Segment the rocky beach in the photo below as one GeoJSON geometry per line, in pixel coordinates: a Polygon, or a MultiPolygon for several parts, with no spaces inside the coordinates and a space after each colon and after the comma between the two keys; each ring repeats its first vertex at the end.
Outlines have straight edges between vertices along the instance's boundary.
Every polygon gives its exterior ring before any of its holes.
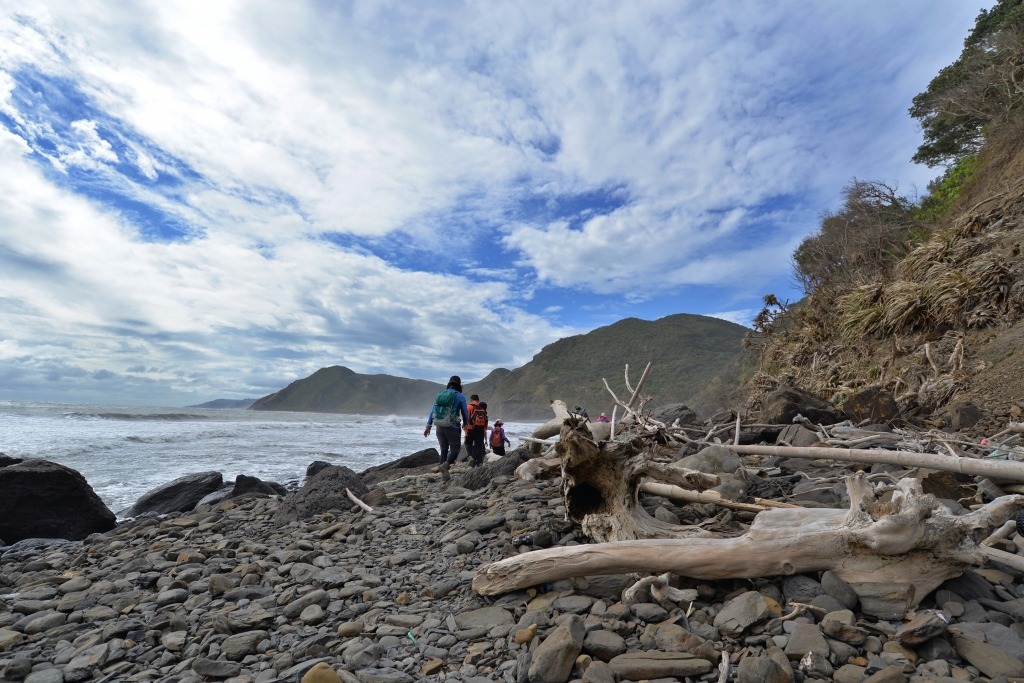
{"type": "MultiPolygon", "coordinates": [[[[0,533],[24,535],[0,550],[0,673],[3,681],[42,683],[129,681],[259,683],[406,683],[414,680],[518,683],[723,681],[797,683],[814,680],[854,683],[1024,680],[1024,572],[1001,562],[970,568],[922,598],[910,584],[846,582],[831,571],[712,581],[673,576],[664,584],[632,574],[579,575],[487,597],[472,589],[480,567],[513,557],[594,543],[568,515],[559,462],[521,447],[476,469],[457,464],[447,480],[432,448],[360,473],[324,462],[312,463],[297,491],[247,476],[225,485],[217,472],[186,476],[141,498],[125,521],[116,521],[75,471],[46,461],[0,462],[0,485],[34,486],[39,517],[0,520],[0,533]],[[63,533],[64,540],[24,537],[37,527],[63,533]],[[63,499],[48,521],[46,497],[63,499]],[[61,476],[60,487],[37,488],[61,476]],[[76,513],[59,520],[62,504],[76,513]]],[[[864,468],[847,463],[724,455],[722,446],[686,446],[676,466],[718,471],[728,489],[729,469],[746,483],[729,496],[735,500],[788,501],[789,507],[840,508],[851,505],[842,478],[864,468]]],[[[652,520],[735,535],[748,530],[757,513],[737,503],[685,503],[644,492],[639,503],[652,520]]],[[[986,486],[967,476],[874,465],[869,476],[920,478],[937,499],[960,495],[985,499],[986,486]],[[961,492],[939,495],[939,485],[961,492]]],[[[745,443],[801,436],[792,426],[751,426],[736,431],[745,443]]],[[[1012,522],[993,535],[993,544],[1011,554],[1024,545],[1012,522]]]]}

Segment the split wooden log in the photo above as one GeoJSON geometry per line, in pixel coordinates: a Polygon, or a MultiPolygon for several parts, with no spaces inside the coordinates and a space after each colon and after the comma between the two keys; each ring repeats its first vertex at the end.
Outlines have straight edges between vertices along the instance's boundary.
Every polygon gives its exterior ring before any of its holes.
{"type": "Polygon", "coordinates": [[[931,495],[923,493],[919,479],[901,479],[889,503],[878,500],[864,472],[846,478],[852,506],[847,510],[821,508],[801,509],[772,509],[758,514],[748,532],[735,538],[656,538],[555,548],[527,553],[479,568],[472,587],[481,595],[494,595],[556,580],[586,575],[669,572],[698,579],[750,578],[829,570],[849,582],[878,582],[913,583],[918,601],[947,579],[959,575],[970,564],[984,564],[996,549],[981,547],[980,542],[1024,507],[1024,495],[1004,496],[969,514],[955,517],[931,495]]]}
{"type": "Polygon", "coordinates": [[[861,463],[898,465],[909,468],[918,467],[1017,482],[1024,482],[1024,463],[1016,461],[958,457],[931,453],[920,453],[884,450],[845,449],[820,447],[793,447],[758,445],[745,446],[727,445],[730,449],[739,454],[756,455],[772,455],[789,458],[834,460],[861,463]]]}
{"type": "Polygon", "coordinates": [[[594,442],[584,421],[573,416],[565,421],[556,450],[561,460],[562,494],[568,519],[578,523],[590,538],[603,542],[655,537],[666,538],[680,538],[709,535],[709,531],[693,526],[682,526],[659,521],[647,514],[639,504],[639,491],[643,478],[647,477],[684,488],[702,490],[718,486],[722,480],[717,476],[653,461],[650,453],[643,450],[643,444],[635,442],[594,442]]]}

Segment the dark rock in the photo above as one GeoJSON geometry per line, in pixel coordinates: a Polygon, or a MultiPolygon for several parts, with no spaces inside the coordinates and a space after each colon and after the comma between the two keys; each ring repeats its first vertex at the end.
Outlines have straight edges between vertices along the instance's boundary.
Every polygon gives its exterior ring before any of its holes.
{"type": "Polygon", "coordinates": [[[245,475],[237,475],[235,482],[229,497],[235,498],[248,494],[252,494],[264,496],[277,495],[286,496],[288,492],[283,486],[274,482],[265,482],[256,477],[245,475]]]}
{"type": "Polygon", "coordinates": [[[215,505],[229,498],[233,489],[233,483],[220,488],[217,490],[206,495],[196,503],[196,507],[203,505],[215,505]]]}
{"type": "Polygon", "coordinates": [[[411,474],[410,470],[426,472],[431,468],[438,465],[440,461],[439,451],[435,448],[428,448],[390,462],[369,468],[360,473],[361,478],[368,486],[397,477],[411,474]]]}
{"type": "Polygon", "coordinates": [[[946,628],[949,622],[947,617],[941,613],[933,611],[923,611],[910,621],[902,625],[897,631],[897,637],[900,643],[909,647],[916,647],[933,638],[946,632],[946,628]]]}
{"type": "Polygon", "coordinates": [[[659,622],[667,618],[668,612],[658,605],[651,603],[639,603],[632,606],[631,610],[636,617],[644,622],[651,623],[659,622]]]}
{"type": "Polygon", "coordinates": [[[977,600],[981,598],[995,600],[999,598],[989,582],[970,569],[966,569],[960,576],[947,580],[940,586],[940,590],[947,590],[961,597],[964,601],[977,600]]]}
{"type": "Polygon", "coordinates": [[[4,453],[0,453],[0,468],[6,467],[17,464],[23,462],[23,459],[9,456],[4,453]]]}
{"type": "Polygon", "coordinates": [[[747,657],[740,662],[737,671],[737,683],[788,683],[786,674],[773,660],[765,656],[747,657]]]}
{"type": "Polygon", "coordinates": [[[960,402],[950,405],[948,409],[951,419],[951,427],[955,430],[968,429],[975,426],[982,418],[981,409],[976,405],[969,402],[960,402]]]}
{"type": "Polygon", "coordinates": [[[317,460],[308,465],[305,474],[306,480],[314,476],[325,468],[332,466],[331,463],[317,460]]]}
{"type": "Polygon", "coordinates": [[[124,512],[125,517],[135,517],[148,512],[162,514],[191,511],[205,496],[216,491],[222,487],[224,481],[220,472],[209,471],[185,475],[147,492],[138,499],[133,506],[124,512]]]}
{"type": "Polygon", "coordinates": [[[789,635],[789,640],[785,649],[785,653],[790,660],[799,660],[809,653],[816,653],[824,657],[828,657],[831,651],[823,636],[820,628],[814,624],[796,623],[789,635]]]}
{"type": "Polygon", "coordinates": [[[613,575],[601,575],[587,576],[586,579],[588,583],[587,594],[599,598],[613,599],[613,601],[617,601],[629,581],[628,576],[624,575],[615,574],[613,575]]]}
{"type": "Polygon", "coordinates": [[[527,446],[520,446],[498,460],[487,463],[480,467],[473,468],[453,479],[452,485],[470,490],[476,490],[486,487],[495,478],[499,476],[511,476],[519,465],[532,458],[532,454],[527,446]]]}
{"type": "Polygon", "coordinates": [[[738,638],[744,630],[755,623],[764,619],[769,615],[769,608],[762,595],[754,591],[748,591],[727,602],[715,617],[713,625],[726,637],[738,638]]]}
{"type": "Polygon", "coordinates": [[[220,678],[226,678],[237,676],[241,670],[241,665],[235,662],[219,660],[211,660],[203,658],[197,658],[192,665],[192,670],[201,677],[220,678]]]}
{"type": "Polygon", "coordinates": [[[1024,677],[1024,663],[1015,657],[983,641],[961,636],[954,636],[954,646],[957,653],[987,676],[1024,677]]]}
{"type": "Polygon", "coordinates": [[[915,589],[912,583],[885,583],[865,582],[850,584],[858,594],[862,612],[883,619],[902,619],[915,595],[915,589]]]}
{"type": "Polygon", "coordinates": [[[343,510],[351,508],[353,504],[346,494],[346,488],[350,489],[355,496],[362,498],[369,491],[358,474],[345,466],[330,466],[322,470],[311,478],[307,479],[298,492],[282,501],[274,520],[281,524],[296,521],[326,512],[332,509],[343,510]]]}
{"type": "Polygon", "coordinates": [[[848,583],[830,571],[825,571],[822,576],[821,585],[825,593],[836,599],[844,605],[847,609],[852,610],[856,609],[858,598],[856,593],[848,583]]]}
{"type": "Polygon", "coordinates": [[[72,540],[81,540],[93,533],[102,533],[113,529],[117,518],[106,506],[79,472],[54,462],[38,459],[30,459],[0,469],[0,536],[8,544],[31,538],[58,538],[72,540]]]}
{"type": "Polygon", "coordinates": [[[466,522],[465,528],[470,532],[475,531],[484,533],[500,526],[504,525],[506,519],[502,516],[496,516],[492,517],[480,516],[471,519],[466,522]]]}
{"type": "Polygon", "coordinates": [[[812,606],[821,608],[827,610],[828,613],[846,610],[846,606],[842,602],[831,596],[826,594],[815,597],[810,603],[812,606]]]}
{"type": "Polygon", "coordinates": [[[675,678],[681,680],[689,676],[700,676],[710,671],[713,667],[711,662],[688,653],[674,653],[653,651],[625,653],[614,658],[609,662],[609,666],[623,679],[632,681],[651,680],[662,678],[675,678]]]}
{"type": "Polygon", "coordinates": [[[530,683],[564,683],[568,678],[576,659],[583,646],[585,631],[582,619],[576,615],[571,615],[542,642],[534,652],[528,674],[530,683]]]}
{"type": "Polygon", "coordinates": [[[899,409],[891,392],[885,391],[878,387],[872,386],[863,389],[856,394],[846,399],[842,407],[843,411],[855,424],[868,419],[875,423],[887,423],[899,416],[899,409]]]}
{"type": "Polygon", "coordinates": [[[820,436],[815,432],[806,428],[800,424],[791,424],[782,429],[777,438],[777,442],[785,442],[795,447],[809,447],[816,443],[820,440],[820,436]]]}
{"type": "Polygon", "coordinates": [[[582,679],[583,683],[615,683],[615,673],[608,664],[602,661],[594,661],[585,671],[582,679]]]}
{"type": "Polygon", "coordinates": [[[916,649],[918,656],[926,661],[943,660],[954,663],[959,662],[959,657],[956,653],[951,644],[941,637],[936,637],[926,642],[916,649]]]}
{"type": "Polygon", "coordinates": [[[699,424],[700,421],[695,412],[683,403],[675,403],[664,406],[653,411],[651,417],[668,425],[672,425],[677,418],[680,424],[699,424]]]}
{"type": "Polygon", "coordinates": [[[627,648],[625,641],[619,634],[603,629],[595,629],[586,635],[583,644],[583,652],[590,655],[596,659],[607,661],[625,652],[627,648]]]}
{"type": "Polygon", "coordinates": [[[782,578],[782,590],[787,602],[792,602],[809,603],[817,596],[824,594],[823,586],[817,581],[804,575],[798,574],[782,578]]]}
{"type": "Polygon", "coordinates": [[[791,387],[781,387],[765,396],[762,402],[761,415],[761,421],[770,424],[791,424],[795,416],[799,414],[815,423],[824,424],[833,424],[842,420],[842,413],[834,408],[829,402],[802,389],[791,387]]]}

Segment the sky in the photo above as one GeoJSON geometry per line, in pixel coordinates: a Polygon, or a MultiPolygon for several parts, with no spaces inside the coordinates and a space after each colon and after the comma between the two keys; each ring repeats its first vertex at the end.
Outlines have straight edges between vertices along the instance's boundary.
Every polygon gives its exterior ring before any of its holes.
{"type": "Polygon", "coordinates": [[[62,2],[0,0],[0,399],[164,405],[266,395],[327,365],[442,381],[455,372],[467,380],[529,361],[545,344],[629,317],[651,319],[686,311],[748,324],[768,291],[795,300],[789,256],[852,178],[888,180],[912,195],[940,171],[910,163],[921,134],[906,108],[940,68],[955,59],[980,6],[953,0],[817,3],[792,0],[581,2],[206,1],[62,2]]]}

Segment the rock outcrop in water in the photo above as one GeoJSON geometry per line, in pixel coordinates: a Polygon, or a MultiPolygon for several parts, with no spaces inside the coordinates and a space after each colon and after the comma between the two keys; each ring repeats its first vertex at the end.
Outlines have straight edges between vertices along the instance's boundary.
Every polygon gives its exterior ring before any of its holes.
{"type": "Polygon", "coordinates": [[[165,514],[172,512],[186,512],[191,510],[206,496],[223,487],[223,478],[220,472],[211,471],[187,474],[152,490],[140,497],[132,507],[120,514],[126,517],[136,517],[145,513],[165,514]]]}
{"type": "Polygon", "coordinates": [[[116,518],[80,473],[68,467],[47,460],[29,459],[0,469],[0,538],[8,544],[31,538],[53,538],[80,540],[93,533],[105,532],[114,529],[116,518]]]}

